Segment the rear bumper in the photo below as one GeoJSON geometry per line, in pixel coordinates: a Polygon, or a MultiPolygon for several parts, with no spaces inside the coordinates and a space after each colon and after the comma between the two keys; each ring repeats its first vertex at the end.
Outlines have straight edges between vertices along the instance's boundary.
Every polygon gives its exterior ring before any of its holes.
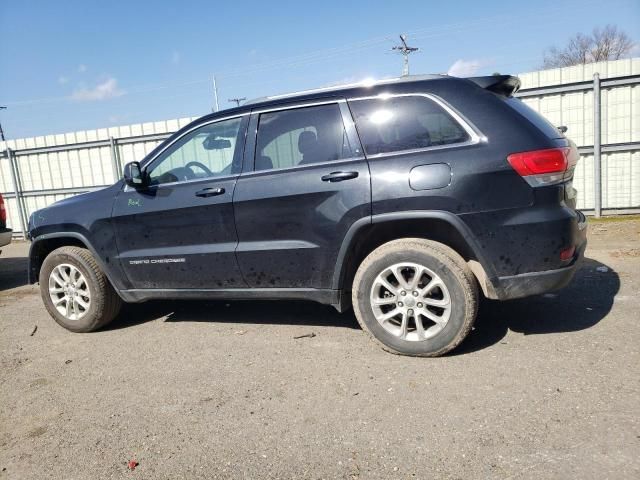
{"type": "Polygon", "coordinates": [[[558,290],[569,284],[578,268],[583,258],[587,243],[586,232],[586,219],[582,213],[578,211],[580,218],[578,234],[578,239],[574,256],[571,264],[563,268],[545,271],[532,272],[511,276],[498,277],[493,286],[496,299],[502,300],[506,300],[542,294],[548,292],[558,290]]]}
{"type": "Polygon", "coordinates": [[[12,235],[13,231],[10,229],[0,229],[0,247],[1,247],[5,246],[11,243],[12,235]]]}

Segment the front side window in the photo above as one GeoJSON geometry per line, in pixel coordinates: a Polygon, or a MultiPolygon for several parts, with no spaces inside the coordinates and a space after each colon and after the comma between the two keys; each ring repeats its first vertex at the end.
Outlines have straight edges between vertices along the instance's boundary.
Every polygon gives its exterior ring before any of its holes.
{"type": "Polygon", "coordinates": [[[205,125],[187,134],[162,153],[153,163],[148,172],[150,185],[155,185],[223,176],[239,172],[242,152],[241,130],[242,118],[235,118],[205,125]]]}
{"type": "Polygon", "coordinates": [[[369,155],[418,149],[464,142],[469,140],[469,135],[455,119],[439,105],[431,99],[421,96],[408,96],[375,98],[371,99],[353,100],[349,102],[365,152],[369,155]]]}
{"type": "Polygon", "coordinates": [[[353,157],[352,148],[347,137],[339,105],[335,104],[329,104],[270,112],[261,114],[259,119],[256,149],[255,166],[256,171],[291,167],[301,165],[339,160],[353,157]]]}

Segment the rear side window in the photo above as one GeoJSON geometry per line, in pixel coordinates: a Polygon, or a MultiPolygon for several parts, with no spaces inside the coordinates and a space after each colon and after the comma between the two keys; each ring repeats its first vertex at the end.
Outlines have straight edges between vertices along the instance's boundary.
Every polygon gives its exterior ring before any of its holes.
{"type": "Polygon", "coordinates": [[[439,105],[430,99],[425,97],[416,95],[395,97],[354,100],[349,102],[365,152],[369,155],[384,153],[397,152],[465,142],[470,139],[469,135],[461,125],[439,105]]]}
{"type": "Polygon", "coordinates": [[[259,119],[255,163],[255,171],[292,167],[299,165],[311,164],[345,159],[353,157],[352,149],[347,137],[339,105],[335,104],[322,105],[270,112],[261,114],[259,119]]]}
{"type": "Polygon", "coordinates": [[[536,127],[540,130],[549,138],[555,139],[558,138],[563,138],[563,136],[558,129],[539,113],[534,110],[518,98],[509,97],[505,99],[506,103],[524,117],[536,127]]]}

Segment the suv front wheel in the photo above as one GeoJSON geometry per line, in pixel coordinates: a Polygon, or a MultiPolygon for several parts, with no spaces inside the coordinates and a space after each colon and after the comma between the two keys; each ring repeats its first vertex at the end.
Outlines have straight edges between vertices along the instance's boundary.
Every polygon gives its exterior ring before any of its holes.
{"type": "Polygon", "coordinates": [[[386,350],[393,353],[416,356],[440,356],[453,349],[461,343],[470,331],[477,314],[478,302],[478,287],[474,276],[460,255],[445,245],[425,239],[409,238],[389,242],[377,248],[365,258],[355,275],[352,291],[352,301],[357,319],[363,329],[386,350]]]}
{"type": "Polygon", "coordinates": [[[116,317],[121,307],[122,302],[90,252],[86,249],[77,247],[67,246],[56,249],[50,253],[44,261],[40,271],[39,279],[41,295],[48,311],[57,323],[69,330],[76,332],[88,332],[96,330],[104,326],[116,317]]]}

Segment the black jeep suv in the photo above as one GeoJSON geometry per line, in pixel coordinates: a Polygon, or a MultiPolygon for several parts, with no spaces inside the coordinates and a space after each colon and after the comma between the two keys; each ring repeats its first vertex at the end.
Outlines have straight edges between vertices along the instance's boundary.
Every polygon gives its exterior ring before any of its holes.
{"type": "Polygon", "coordinates": [[[457,346],[469,332],[476,316],[480,290],[486,298],[503,300],[543,293],[567,285],[586,246],[586,218],[576,210],[572,178],[578,155],[574,144],[553,126],[513,96],[520,84],[516,77],[499,76],[462,79],[443,76],[421,76],[385,81],[372,85],[352,85],[265,98],[200,118],[163,142],[142,161],[126,164],[123,180],[110,187],[64,200],[31,215],[30,282],[39,281],[45,306],[57,322],[71,331],[88,332],[104,326],[117,315],[122,302],[140,302],[152,299],[305,299],[333,305],[341,312],[352,305],[362,328],[391,352],[427,356],[441,355],[457,346]]]}

